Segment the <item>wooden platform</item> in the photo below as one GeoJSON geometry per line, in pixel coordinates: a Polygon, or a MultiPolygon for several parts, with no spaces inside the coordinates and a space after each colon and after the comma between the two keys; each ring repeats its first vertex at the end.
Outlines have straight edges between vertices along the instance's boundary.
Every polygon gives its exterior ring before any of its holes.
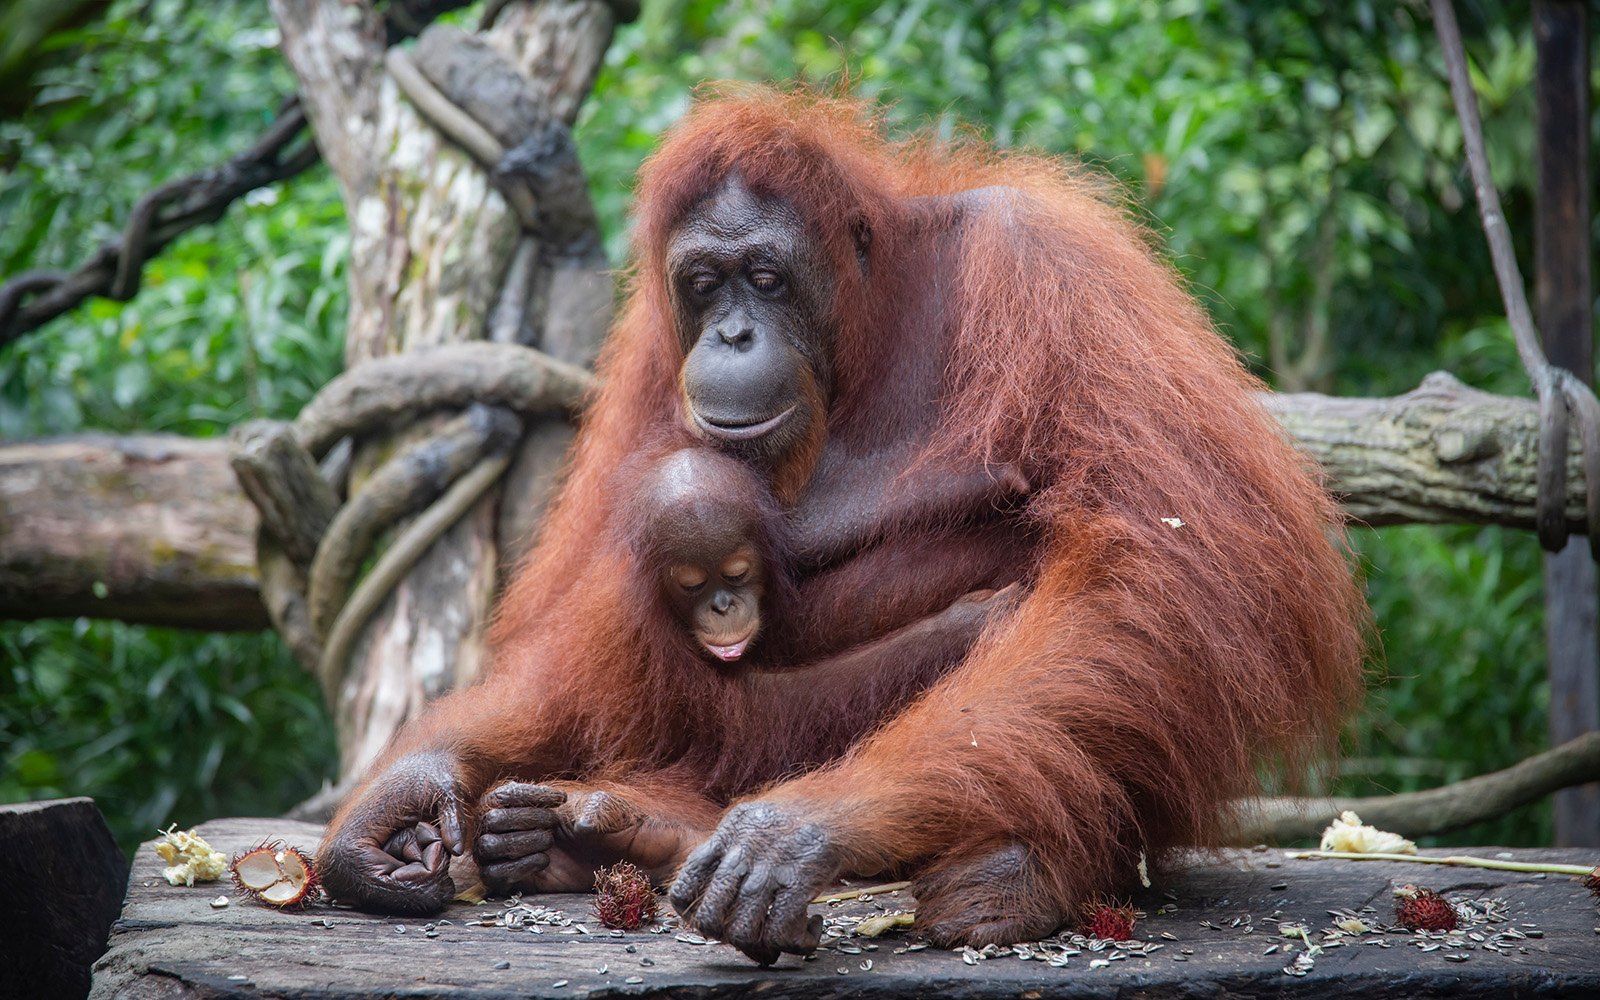
{"type": "MultiPolygon", "coordinates": [[[[1570,878],[1409,864],[1287,860],[1278,850],[1236,851],[1160,882],[1134,900],[1146,913],[1132,947],[1093,948],[1069,935],[1043,943],[1025,960],[1010,950],[987,957],[916,947],[915,937],[893,930],[875,939],[843,936],[808,961],[791,957],[762,970],[725,945],[701,943],[675,926],[623,934],[602,929],[583,895],[527,897],[507,927],[505,901],[456,906],[434,920],[375,916],[325,905],[288,913],[236,898],[219,910],[211,902],[233,890],[227,882],[173,888],[160,877],[161,863],[147,844],[133,862],[128,899],[94,975],[93,997],[376,998],[380,997],[567,998],[596,996],[1041,998],[1048,997],[1316,997],[1521,996],[1591,998],[1600,996],[1600,910],[1591,894],[1570,878]],[[1430,940],[1404,931],[1338,932],[1329,910],[1362,913],[1379,926],[1392,920],[1391,888],[1408,882],[1429,886],[1470,904],[1479,915],[1466,932],[1430,940]],[[1305,970],[1306,943],[1282,936],[1280,923],[1301,923],[1321,950],[1305,970]],[[533,931],[515,920],[537,907],[558,911],[533,931]]],[[[229,855],[268,837],[312,848],[321,828],[282,820],[230,819],[204,824],[199,832],[229,855]]],[[[914,905],[904,893],[818,908],[842,931],[856,918],[914,905]]],[[[1517,850],[1515,858],[1591,865],[1597,851],[1517,850]]],[[[1497,848],[1469,852],[1494,857],[1497,848]]]]}

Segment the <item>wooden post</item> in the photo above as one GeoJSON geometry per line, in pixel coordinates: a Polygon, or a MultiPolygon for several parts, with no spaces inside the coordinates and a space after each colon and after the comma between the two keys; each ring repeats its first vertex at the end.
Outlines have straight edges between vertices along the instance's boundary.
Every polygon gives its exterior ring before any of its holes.
{"type": "MultiPolygon", "coordinates": [[[[1576,0],[1536,0],[1532,11],[1537,50],[1536,86],[1538,179],[1536,229],[1536,310],[1547,356],[1553,364],[1567,368],[1592,386],[1594,379],[1590,292],[1589,59],[1585,4],[1576,0]]],[[[1552,746],[1600,727],[1600,641],[1597,637],[1596,567],[1585,539],[1573,538],[1562,551],[1545,556],[1548,662],[1551,699],[1549,722],[1552,746]]],[[[1563,846],[1600,846],[1600,783],[1593,783],[1554,794],[1554,843],[1563,846]]]]}

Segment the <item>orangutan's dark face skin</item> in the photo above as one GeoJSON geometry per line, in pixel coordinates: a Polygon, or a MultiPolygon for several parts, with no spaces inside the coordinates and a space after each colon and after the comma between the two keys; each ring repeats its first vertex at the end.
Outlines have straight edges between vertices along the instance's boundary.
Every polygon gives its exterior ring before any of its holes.
{"type": "Polygon", "coordinates": [[[725,662],[737,661],[760,630],[760,604],[763,593],[763,569],[758,551],[750,545],[740,545],[721,558],[676,561],[665,570],[665,585],[670,602],[708,653],[725,662]]]}
{"type": "Polygon", "coordinates": [[[745,459],[771,463],[788,454],[823,419],[830,376],[828,322],[833,279],[799,217],[779,201],[756,197],[735,177],[695,209],[675,231],[667,247],[668,290],[684,355],[680,381],[689,429],[702,438],[745,459]]]}

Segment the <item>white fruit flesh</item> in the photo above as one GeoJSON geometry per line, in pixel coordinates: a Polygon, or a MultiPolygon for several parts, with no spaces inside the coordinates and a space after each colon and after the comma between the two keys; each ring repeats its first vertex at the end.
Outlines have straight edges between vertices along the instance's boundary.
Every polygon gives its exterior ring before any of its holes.
{"type": "Polygon", "coordinates": [[[263,848],[251,852],[240,858],[235,867],[235,872],[241,884],[250,889],[259,891],[264,890],[283,880],[284,874],[270,849],[263,848]]]}

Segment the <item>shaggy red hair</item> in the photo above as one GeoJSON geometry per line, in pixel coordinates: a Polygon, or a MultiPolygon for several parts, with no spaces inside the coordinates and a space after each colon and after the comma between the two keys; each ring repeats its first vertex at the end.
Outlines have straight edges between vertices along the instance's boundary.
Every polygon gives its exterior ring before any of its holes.
{"type": "MultiPolygon", "coordinates": [[[[455,753],[473,795],[501,776],[591,782],[645,776],[634,794],[676,808],[717,810],[750,793],[803,806],[843,844],[847,870],[937,873],[1009,842],[1025,845],[1035,874],[1019,904],[1070,915],[1089,896],[1129,884],[1140,856],[1207,839],[1225,799],[1253,790],[1264,759],[1298,769],[1327,748],[1342,714],[1359,696],[1364,609],[1341,543],[1340,516],[1307,462],[1253,397],[1260,389],[1100,174],[1052,158],[996,152],[974,139],[888,141],[875,115],[858,103],[762,90],[706,97],[670,133],[640,173],[634,266],[626,306],[599,362],[602,386],[588,411],[562,493],[492,625],[492,673],[482,685],[448,696],[407,730],[387,758],[430,748],[455,753]],[[639,613],[615,469],[685,444],[676,379],[683,355],[666,296],[665,243],[685,216],[735,172],[752,193],[783,199],[817,235],[837,282],[827,436],[863,453],[905,439],[919,406],[939,402],[922,462],[1015,463],[1034,486],[1022,516],[1035,543],[1018,551],[1030,595],[950,673],[810,692],[804,703],[768,704],[746,678],[721,674],[699,662],[671,615],[639,613]],[[919,254],[940,198],[982,188],[958,244],[919,254]],[[944,343],[904,318],[926,296],[931,256],[951,283],[944,343]],[[864,224],[872,235],[870,268],[858,266],[855,235],[864,224]]],[[[963,900],[932,895],[918,916],[926,924],[958,912],[963,900]]]]}

